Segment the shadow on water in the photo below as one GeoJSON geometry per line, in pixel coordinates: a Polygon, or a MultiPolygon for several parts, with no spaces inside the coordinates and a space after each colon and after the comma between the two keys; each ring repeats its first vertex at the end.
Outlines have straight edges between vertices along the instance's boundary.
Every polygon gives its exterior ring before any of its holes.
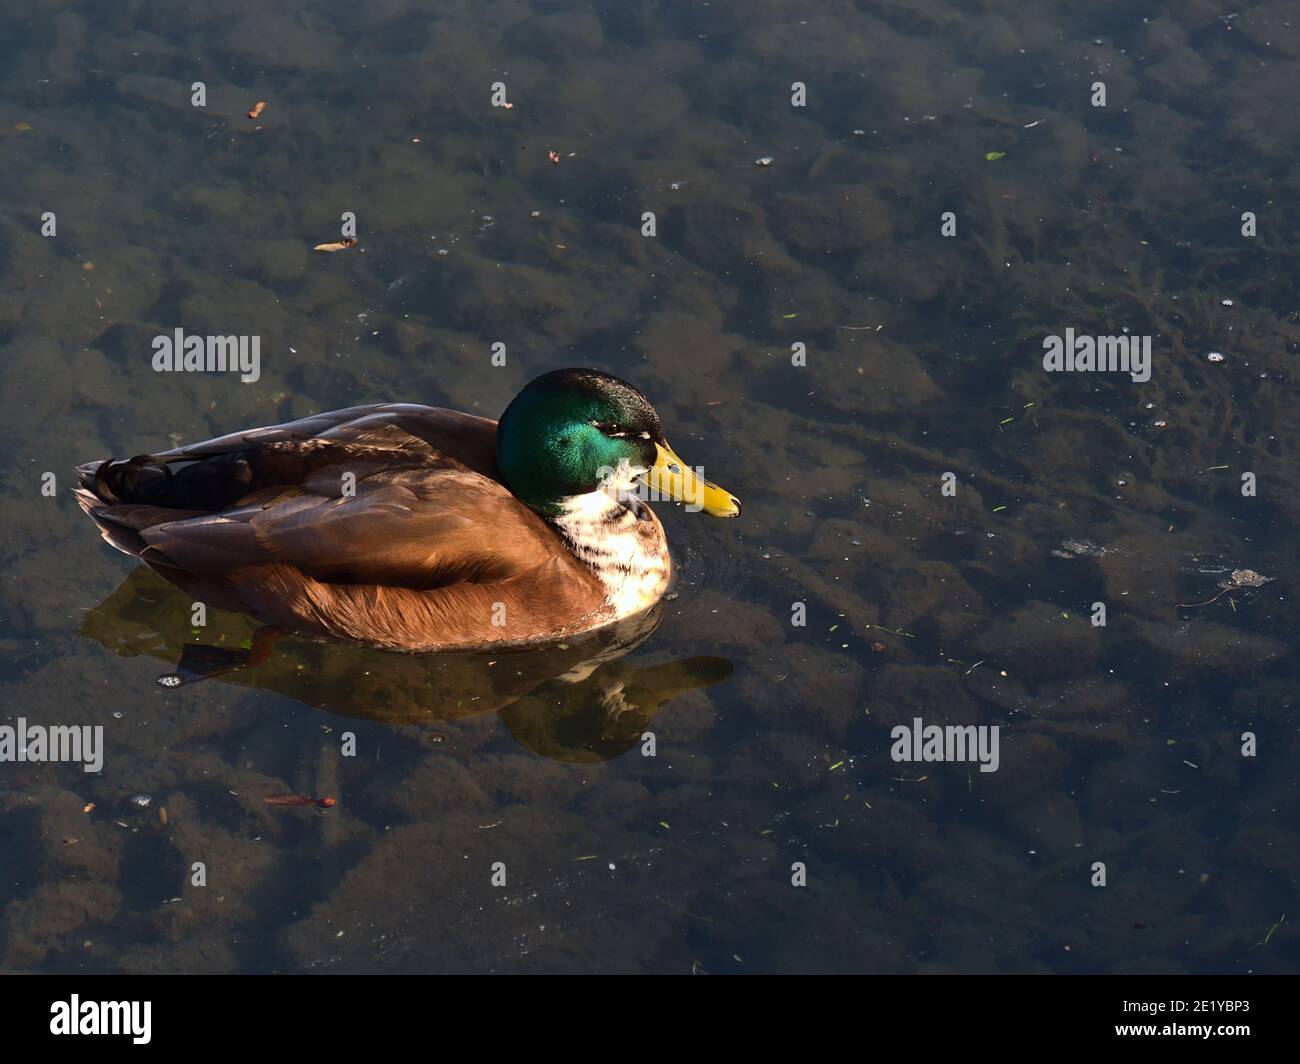
{"type": "MultiPolygon", "coordinates": [[[[578,763],[608,760],[624,753],[637,743],[655,714],[678,695],[722,682],[731,675],[731,663],[720,657],[694,657],[642,668],[620,659],[649,639],[663,618],[661,605],[622,622],[559,643],[492,653],[412,654],[298,638],[281,639],[265,662],[213,677],[220,682],[272,692],[330,714],[392,725],[431,725],[495,711],[521,746],[552,760],[578,763]]],[[[201,633],[205,646],[236,647],[249,645],[257,623],[242,615],[213,610],[203,630],[191,627],[191,600],[151,570],[138,567],[108,598],[86,615],[79,632],[121,656],[146,655],[173,663],[201,633]]]]}

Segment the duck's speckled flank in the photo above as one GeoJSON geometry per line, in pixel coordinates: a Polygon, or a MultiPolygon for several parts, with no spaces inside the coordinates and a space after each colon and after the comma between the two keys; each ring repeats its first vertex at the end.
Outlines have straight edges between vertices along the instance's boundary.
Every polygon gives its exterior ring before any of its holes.
{"type": "Polygon", "coordinates": [[[567,499],[562,514],[553,520],[568,542],[573,554],[593,569],[606,589],[607,602],[614,617],[622,618],[648,608],[664,594],[671,576],[671,562],[661,524],[648,506],[625,491],[594,491],[567,499]]]}

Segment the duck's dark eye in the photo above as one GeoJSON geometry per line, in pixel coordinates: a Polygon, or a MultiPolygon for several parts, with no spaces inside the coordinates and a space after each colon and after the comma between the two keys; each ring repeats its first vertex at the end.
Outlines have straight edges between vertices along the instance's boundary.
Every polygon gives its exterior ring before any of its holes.
{"type": "Polygon", "coordinates": [[[594,421],[590,424],[604,434],[612,438],[621,438],[627,435],[626,431],[622,430],[616,422],[608,422],[594,421]]]}

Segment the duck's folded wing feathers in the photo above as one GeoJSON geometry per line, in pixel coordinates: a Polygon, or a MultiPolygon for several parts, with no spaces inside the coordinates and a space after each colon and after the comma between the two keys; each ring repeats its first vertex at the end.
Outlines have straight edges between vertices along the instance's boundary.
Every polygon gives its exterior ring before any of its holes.
{"type": "Polygon", "coordinates": [[[255,448],[272,454],[307,455],[318,449],[336,452],[345,448],[397,453],[406,460],[417,460],[439,455],[453,459],[474,470],[490,475],[494,468],[496,422],[489,419],[446,409],[410,404],[388,403],[352,407],[310,416],[295,421],[238,432],[161,452],[154,456],[164,462],[183,461],[255,448]]]}
{"type": "Polygon", "coordinates": [[[157,525],[141,530],[143,540],[172,564],[209,580],[242,565],[288,564],[319,580],[426,588],[466,579],[482,582],[503,578],[543,562],[554,549],[554,533],[496,482],[459,468],[388,470],[318,469],[301,487],[261,491],[263,498],[220,512],[157,525]],[[355,494],[348,494],[347,473],[355,476],[355,494]]]}
{"type": "Polygon", "coordinates": [[[604,593],[595,576],[565,549],[557,533],[496,482],[461,468],[381,470],[358,478],[355,497],[341,494],[342,469],[319,469],[303,486],[223,512],[149,527],[139,533],[147,545],[143,559],[227,588],[263,619],[290,628],[409,649],[514,642],[589,626],[604,606],[604,593]]]}

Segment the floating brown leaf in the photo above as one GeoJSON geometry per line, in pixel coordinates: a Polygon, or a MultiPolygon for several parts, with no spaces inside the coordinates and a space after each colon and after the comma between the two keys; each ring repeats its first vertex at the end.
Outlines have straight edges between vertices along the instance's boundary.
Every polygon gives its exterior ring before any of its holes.
{"type": "Polygon", "coordinates": [[[331,253],[353,247],[358,241],[354,238],[346,238],[340,241],[320,244],[314,247],[314,251],[331,253]]]}
{"type": "Polygon", "coordinates": [[[264,101],[258,101],[247,113],[247,117],[250,119],[257,119],[268,104],[264,101]]]}

